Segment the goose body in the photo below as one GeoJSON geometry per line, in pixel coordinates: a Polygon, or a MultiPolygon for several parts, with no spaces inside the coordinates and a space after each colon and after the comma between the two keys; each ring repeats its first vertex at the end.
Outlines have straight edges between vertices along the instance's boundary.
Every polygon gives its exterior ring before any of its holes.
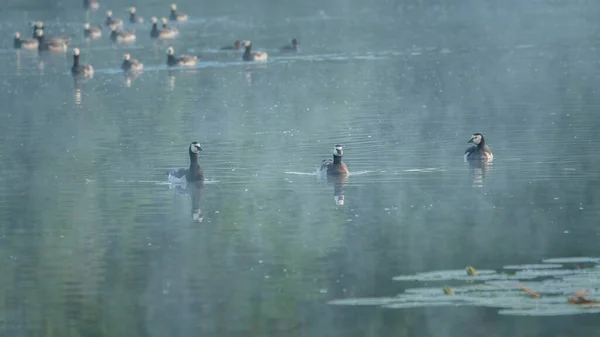
{"type": "Polygon", "coordinates": [[[16,49],[33,50],[37,50],[39,46],[39,40],[37,39],[21,39],[20,34],[21,33],[17,32],[15,34],[13,46],[16,49]]]}
{"type": "Polygon", "coordinates": [[[128,31],[117,31],[117,27],[115,25],[111,26],[111,32],[110,37],[111,41],[121,43],[129,43],[134,42],[136,41],[136,37],[135,33],[128,31]]]}
{"type": "Polygon", "coordinates": [[[99,1],[97,0],[83,0],[83,5],[85,9],[90,10],[95,10],[99,8],[99,1]]]}
{"type": "Polygon", "coordinates": [[[489,161],[493,160],[493,155],[490,147],[486,143],[483,135],[479,133],[476,133],[471,136],[471,139],[467,142],[473,144],[466,149],[464,155],[464,160],[478,160],[489,161]]]}
{"type": "Polygon", "coordinates": [[[129,12],[130,14],[129,18],[129,22],[134,24],[137,23],[143,23],[144,21],[143,17],[141,17],[137,16],[135,7],[131,7],[129,12]]]}
{"type": "Polygon", "coordinates": [[[138,72],[142,70],[143,69],[143,65],[139,60],[135,59],[131,59],[131,57],[129,53],[124,54],[124,59],[122,64],[121,67],[125,72],[138,72]]]}
{"type": "Polygon", "coordinates": [[[72,75],[75,77],[80,77],[89,78],[93,77],[93,75],[94,71],[92,66],[88,64],[81,64],[79,60],[80,55],[80,51],[77,47],[73,51],[73,64],[71,70],[72,75]]]}
{"type": "Polygon", "coordinates": [[[299,46],[298,42],[296,38],[293,38],[290,45],[287,45],[281,48],[281,51],[288,52],[294,52],[298,51],[298,46],[299,46]]]}
{"type": "Polygon", "coordinates": [[[68,46],[66,42],[59,40],[46,39],[44,35],[44,30],[37,30],[38,40],[38,50],[43,51],[58,52],[63,53],[67,51],[68,46]]]}
{"type": "Polygon", "coordinates": [[[176,36],[179,34],[179,30],[177,28],[168,26],[167,24],[168,20],[167,19],[163,17],[161,20],[162,24],[162,30],[163,34],[169,34],[175,36],[176,36]]]}
{"type": "Polygon", "coordinates": [[[171,10],[169,18],[172,21],[187,21],[188,19],[188,15],[177,11],[177,6],[174,2],[172,5],[171,3],[171,10]]]}
{"type": "Polygon", "coordinates": [[[266,61],[268,58],[268,54],[265,52],[252,52],[251,47],[252,49],[252,42],[248,40],[244,42],[245,49],[244,53],[242,57],[243,61],[266,61]]]}
{"type": "Polygon", "coordinates": [[[233,45],[227,46],[223,46],[225,47],[220,48],[220,50],[239,50],[241,47],[241,42],[240,40],[236,40],[233,45]]]}
{"type": "Polygon", "coordinates": [[[158,26],[158,21],[156,17],[152,17],[152,28],[150,34],[151,38],[166,39],[172,39],[178,36],[178,30],[174,29],[159,29],[158,26]]]}
{"type": "Polygon", "coordinates": [[[204,181],[203,171],[199,164],[198,159],[198,155],[202,148],[198,142],[195,141],[190,144],[188,151],[190,160],[190,164],[188,168],[181,168],[170,170],[168,173],[168,179],[170,183],[195,182],[204,181]]]}
{"type": "Polygon", "coordinates": [[[33,27],[33,38],[39,38],[38,31],[41,31],[44,36],[44,40],[47,42],[52,42],[68,44],[72,41],[72,37],[67,35],[50,35],[46,34],[45,29],[44,22],[42,21],[36,21],[31,23],[33,27]]]}
{"type": "Polygon", "coordinates": [[[176,57],[174,53],[174,49],[170,46],[167,51],[167,65],[170,66],[176,66],[191,67],[196,65],[198,61],[198,57],[196,56],[186,55],[182,55],[178,57],[176,57]]]}
{"type": "Polygon", "coordinates": [[[96,39],[101,37],[102,33],[102,31],[100,27],[91,27],[89,23],[85,23],[84,26],[84,37],[90,39],[96,39]]]}
{"type": "Polygon", "coordinates": [[[119,28],[121,28],[123,25],[123,19],[113,18],[112,14],[113,14],[112,10],[108,10],[107,12],[107,16],[105,20],[105,25],[108,26],[115,26],[119,28]]]}
{"type": "Polygon", "coordinates": [[[324,174],[325,173],[329,176],[345,176],[349,174],[349,171],[347,166],[342,160],[343,153],[343,149],[341,145],[337,144],[334,148],[333,153],[333,159],[324,159],[318,169],[320,174],[324,174]]]}

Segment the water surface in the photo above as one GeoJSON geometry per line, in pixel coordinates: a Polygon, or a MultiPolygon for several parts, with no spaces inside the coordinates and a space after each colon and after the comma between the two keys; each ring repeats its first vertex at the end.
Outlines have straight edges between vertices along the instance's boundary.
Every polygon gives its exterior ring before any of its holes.
{"type": "MultiPolygon", "coordinates": [[[[192,17],[189,23],[179,25],[181,37],[169,44],[150,41],[147,26],[135,27],[139,40],[132,46],[112,46],[106,37],[88,44],[81,37],[82,22],[101,23],[107,6],[124,19],[126,7],[115,1],[102,1],[101,11],[85,14],[76,0],[35,7],[40,1],[11,2],[0,12],[0,35],[5,37],[0,53],[0,258],[4,267],[0,331],[7,336],[461,336],[505,336],[592,335],[598,330],[597,315],[542,317],[500,316],[496,308],[436,307],[401,309],[328,305],[335,299],[393,296],[418,285],[393,281],[394,276],[466,267],[500,270],[506,265],[535,264],[547,258],[598,256],[598,127],[597,20],[600,4],[592,1],[460,2],[421,1],[360,3],[308,2],[291,4],[181,1],[178,6],[192,17]],[[40,55],[11,49],[14,31],[29,37],[28,20],[45,19],[48,32],[72,34],[85,62],[95,66],[94,79],[75,85],[69,73],[71,55],[40,55]],[[201,161],[207,181],[200,196],[167,185],[165,171],[188,165],[187,147],[193,139],[202,143],[201,161]],[[339,144],[344,145],[344,159],[353,173],[342,185],[317,180],[315,168],[339,144]],[[483,132],[494,152],[494,164],[478,167],[463,163],[462,153],[472,132],[483,132]],[[237,39],[252,39],[255,48],[270,53],[267,64],[241,63],[241,54],[217,52],[237,39]],[[179,53],[200,54],[201,62],[194,70],[167,69],[165,51],[170,44],[179,53]],[[128,82],[119,69],[124,51],[143,61],[147,70],[128,82]],[[302,51],[289,55],[277,51],[293,37],[298,37],[302,51]],[[193,221],[192,212],[200,208],[202,221],[193,221]],[[336,205],[336,196],[344,194],[344,205],[336,205]]],[[[168,3],[137,1],[138,14],[146,18],[168,15],[168,3]]]]}

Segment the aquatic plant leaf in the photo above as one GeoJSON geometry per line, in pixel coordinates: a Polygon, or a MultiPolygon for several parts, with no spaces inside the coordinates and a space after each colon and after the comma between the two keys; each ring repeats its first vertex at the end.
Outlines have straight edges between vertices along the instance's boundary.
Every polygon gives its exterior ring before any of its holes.
{"type": "Polygon", "coordinates": [[[600,258],[598,257],[568,257],[566,258],[552,258],[543,260],[542,262],[547,263],[584,263],[588,262],[595,263],[600,263],[600,258]]]}

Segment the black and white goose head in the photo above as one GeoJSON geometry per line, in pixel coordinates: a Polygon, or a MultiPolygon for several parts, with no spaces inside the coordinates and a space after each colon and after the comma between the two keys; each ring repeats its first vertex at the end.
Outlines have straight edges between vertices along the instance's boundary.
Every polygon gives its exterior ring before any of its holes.
{"type": "Polygon", "coordinates": [[[341,145],[337,144],[336,144],[333,150],[333,153],[334,157],[342,157],[343,153],[343,147],[341,145]]]}
{"type": "Polygon", "coordinates": [[[468,143],[471,143],[477,146],[485,142],[484,139],[483,135],[480,133],[474,133],[471,137],[468,143]]]}
{"type": "Polygon", "coordinates": [[[189,147],[189,151],[190,155],[194,155],[193,154],[197,155],[202,149],[200,143],[196,141],[195,141],[191,143],[189,147]]]}

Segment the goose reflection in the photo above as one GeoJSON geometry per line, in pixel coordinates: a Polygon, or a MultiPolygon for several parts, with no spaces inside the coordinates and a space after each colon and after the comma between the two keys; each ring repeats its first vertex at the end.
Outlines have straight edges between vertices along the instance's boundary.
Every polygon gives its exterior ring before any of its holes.
{"type": "Polygon", "coordinates": [[[348,180],[348,176],[327,176],[327,184],[333,185],[334,199],[336,205],[340,206],[344,205],[345,199],[344,194],[344,190],[347,185],[348,180]]]}
{"type": "Polygon", "coordinates": [[[468,161],[469,172],[473,187],[484,187],[484,181],[488,173],[492,171],[493,164],[492,161],[468,161]]]}
{"type": "Polygon", "coordinates": [[[201,210],[200,204],[204,188],[204,181],[193,181],[191,182],[187,182],[183,184],[175,185],[175,190],[177,194],[181,195],[185,195],[190,197],[191,207],[191,215],[192,221],[199,222],[204,222],[204,216],[201,210]]]}
{"type": "Polygon", "coordinates": [[[76,105],[80,105],[82,102],[81,80],[78,78],[73,78],[74,88],[74,95],[75,103],[76,105]]]}
{"type": "Polygon", "coordinates": [[[169,88],[170,90],[174,90],[175,86],[175,75],[174,71],[170,71],[168,72],[169,80],[169,88]]]}

